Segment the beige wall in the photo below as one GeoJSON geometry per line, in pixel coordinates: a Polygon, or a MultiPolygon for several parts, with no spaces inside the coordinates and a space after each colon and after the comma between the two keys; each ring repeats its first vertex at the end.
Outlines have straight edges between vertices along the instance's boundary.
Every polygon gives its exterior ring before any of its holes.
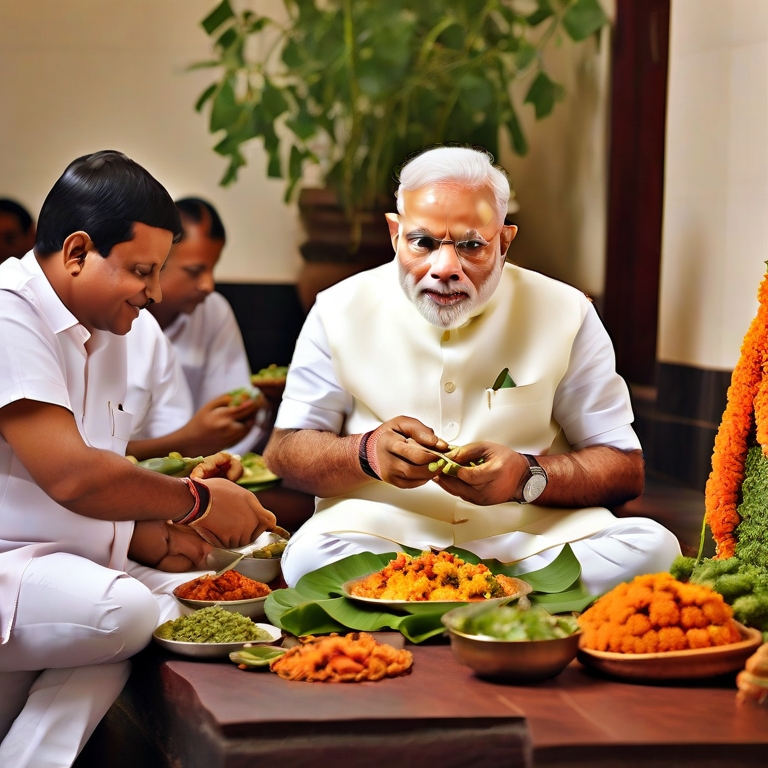
{"type": "MultiPolygon", "coordinates": [[[[196,194],[209,198],[221,211],[230,236],[216,277],[224,281],[293,281],[301,264],[296,247],[301,238],[294,209],[282,203],[283,183],[265,178],[264,154],[258,145],[249,148],[250,163],[235,185],[225,190],[217,186],[226,164],[210,150],[215,142],[207,133],[205,119],[191,109],[198,95],[209,82],[209,72],[185,73],[186,65],[209,56],[209,40],[198,24],[217,0],[3,0],[0,11],[0,196],[15,196],[36,213],[53,182],[72,158],[97,149],[117,147],[145,166],[165,184],[173,196],[196,194]]],[[[599,53],[592,40],[576,49],[567,38],[546,55],[550,70],[569,89],[567,99],[556,107],[556,115],[536,124],[529,104],[521,110],[532,150],[525,160],[502,153],[501,161],[510,171],[521,207],[518,219],[521,229],[513,257],[516,261],[569,281],[596,295],[602,293],[605,215],[605,119],[608,49],[606,38],[599,53]]],[[[252,5],[269,14],[282,8],[281,0],[252,0],[252,5]]],[[[608,10],[614,0],[602,0],[608,10]]]]}
{"type": "MultiPolygon", "coordinates": [[[[230,237],[216,276],[222,281],[292,282],[299,267],[295,212],[282,203],[283,183],[266,179],[264,155],[256,145],[249,149],[250,163],[235,186],[223,190],[218,184],[226,163],[211,150],[215,140],[207,133],[205,118],[192,110],[197,97],[211,79],[210,72],[184,72],[189,63],[210,57],[209,39],[198,23],[215,6],[215,0],[49,0],[5,0],[0,3],[0,194],[17,198],[36,214],[48,190],[69,161],[80,155],[103,148],[118,148],[149,169],[175,197],[196,194],[210,199],[220,210],[230,237]]],[[[279,6],[279,0],[259,1],[259,7],[279,6]]]]}
{"type": "MultiPolygon", "coordinates": [[[[530,147],[528,155],[519,158],[509,151],[502,153],[502,163],[509,172],[520,208],[515,217],[520,229],[509,256],[512,260],[575,285],[593,296],[601,296],[604,288],[607,217],[608,113],[610,102],[610,29],[604,28],[598,42],[594,37],[578,45],[564,35],[561,44],[548,49],[545,56],[547,68],[553,78],[566,87],[566,97],[545,120],[536,122],[531,105],[525,105],[520,112],[530,147]]],[[[607,13],[612,13],[615,6],[614,0],[600,0],[607,13]]],[[[525,88],[515,91],[518,95],[525,92],[525,88]]]]}
{"type": "Polygon", "coordinates": [[[768,258],[768,2],[764,0],[672,0],[664,217],[660,305],[659,360],[704,368],[728,370],[736,364],[743,336],[757,310],[756,292],[768,258]]]}

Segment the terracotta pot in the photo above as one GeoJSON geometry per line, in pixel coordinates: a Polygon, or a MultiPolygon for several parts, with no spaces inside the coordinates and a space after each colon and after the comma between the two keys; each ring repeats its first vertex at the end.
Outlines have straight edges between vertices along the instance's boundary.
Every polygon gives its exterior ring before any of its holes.
{"type": "Polygon", "coordinates": [[[394,255],[383,210],[361,213],[360,218],[360,228],[357,234],[338,203],[335,193],[327,188],[306,188],[301,190],[298,201],[300,219],[308,239],[299,248],[305,263],[297,280],[297,290],[304,309],[308,310],[314,302],[317,292],[353,274],[389,262],[394,255]]]}

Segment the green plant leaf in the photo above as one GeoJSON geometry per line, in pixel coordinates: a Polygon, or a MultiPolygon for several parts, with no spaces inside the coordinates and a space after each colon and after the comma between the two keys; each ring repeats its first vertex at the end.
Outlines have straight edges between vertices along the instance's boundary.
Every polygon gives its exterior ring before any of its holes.
{"type": "Polygon", "coordinates": [[[210,35],[229,19],[233,18],[235,15],[230,5],[229,0],[223,0],[201,23],[206,32],[210,35]]]}
{"type": "Polygon", "coordinates": [[[241,113],[241,109],[236,100],[232,78],[227,78],[220,85],[214,94],[209,127],[211,132],[214,133],[219,130],[227,129],[236,123],[241,113]]]}
{"type": "Polygon", "coordinates": [[[587,38],[607,23],[608,18],[597,0],[577,0],[577,2],[569,8],[563,17],[562,24],[566,31],[573,40],[578,42],[587,38]]]}
{"type": "Polygon", "coordinates": [[[538,0],[538,9],[526,18],[527,23],[532,27],[536,26],[543,21],[551,17],[554,13],[549,0],[538,0]]]}
{"type": "MultiPolygon", "coordinates": [[[[221,66],[222,62],[217,59],[213,60],[208,60],[199,62],[189,65],[186,69],[186,71],[193,71],[203,69],[213,68],[221,66]]],[[[216,83],[213,84],[215,89],[216,83]]]]}
{"type": "Polygon", "coordinates": [[[509,115],[505,123],[507,129],[509,133],[512,147],[517,154],[522,156],[528,153],[528,144],[521,126],[516,112],[513,105],[510,100],[509,105],[509,115]]]}
{"type": "Polygon", "coordinates": [[[524,103],[530,103],[534,106],[536,118],[540,119],[550,114],[554,107],[555,102],[563,97],[563,90],[561,86],[550,79],[546,73],[541,71],[534,80],[526,96],[524,103]]]}
{"type": "Polygon", "coordinates": [[[237,152],[231,156],[230,163],[224,175],[220,181],[220,186],[227,186],[234,182],[237,178],[239,168],[247,164],[241,153],[237,152]]]}
{"type": "Polygon", "coordinates": [[[207,88],[203,92],[200,96],[195,104],[195,111],[200,112],[205,104],[213,95],[217,87],[217,83],[213,83],[207,88]]]}

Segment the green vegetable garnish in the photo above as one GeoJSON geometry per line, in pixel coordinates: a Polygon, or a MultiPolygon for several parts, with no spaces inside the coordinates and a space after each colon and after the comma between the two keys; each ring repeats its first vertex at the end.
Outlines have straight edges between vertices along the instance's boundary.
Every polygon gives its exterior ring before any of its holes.
{"type": "Polygon", "coordinates": [[[259,627],[249,618],[241,614],[228,611],[218,606],[210,606],[193,613],[164,623],[156,631],[157,636],[164,639],[182,642],[210,643],[264,641],[269,641],[273,638],[267,631],[259,627]]]}
{"type": "Polygon", "coordinates": [[[525,641],[559,639],[570,635],[579,630],[578,622],[574,617],[569,615],[555,616],[539,606],[525,608],[518,605],[503,605],[487,611],[477,616],[469,616],[457,622],[456,629],[466,634],[481,635],[507,641],[525,641]]]}

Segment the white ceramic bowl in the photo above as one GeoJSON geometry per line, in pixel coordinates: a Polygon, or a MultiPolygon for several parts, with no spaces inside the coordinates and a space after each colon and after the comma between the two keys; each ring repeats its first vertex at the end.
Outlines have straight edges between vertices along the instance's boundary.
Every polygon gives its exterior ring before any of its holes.
{"type": "Polygon", "coordinates": [[[219,606],[228,611],[241,614],[253,619],[261,618],[265,616],[264,604],[268,595],[256,598],[243,600],[232,600],[228,601],[220,600],[197,600],[179,597],[174,589],[174,597],[183,605],[194,610],[197,610],[212,606],[219,606]]]}
{"type": "Polygon", "coordinates": [[[234,567],[234,570],[253,580],[267,584],[279,576],[281,569],[281,558],[257,558],[246,556],[234,567]]]}

